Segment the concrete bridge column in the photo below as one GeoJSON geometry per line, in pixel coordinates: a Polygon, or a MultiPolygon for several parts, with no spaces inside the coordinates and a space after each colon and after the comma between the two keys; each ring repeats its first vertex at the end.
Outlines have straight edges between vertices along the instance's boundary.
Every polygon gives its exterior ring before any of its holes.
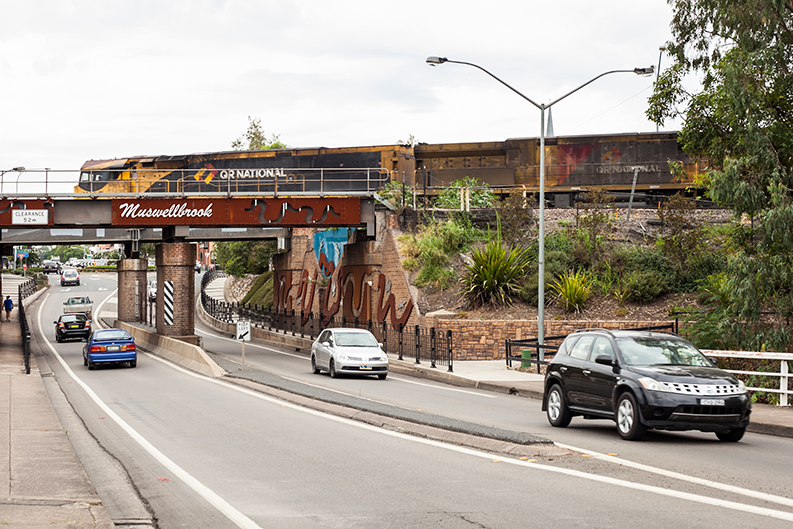
{"type": "Polygon", "coordinates": [[[195,297],[195,274],[194,269],[196,258],[196,243],[175,242],[173,243],[161,243],[156,246],[156,256],[158,291],[156,306],[156,330],[158,334],[180,339],[194,343],[198,343],[198,338],[195,334],[195,315],[194,311],[195,297]],[[171,295],[166,290],[167,282],[171,288],[171,295]],[[167,304],[168,296],[172,296],[172,304],[167,304]]]}
{"type": "MultiPolygon", "coordinates": [[[[126,322],[145,322],[145,309],[147,290],[147,278],[148,264],[146,259],[140,259],[128,258],[119,260],[117,265],[118,283],[118,320],[126,322]]],[[[98,313],[93,316],[98,317],[98,313]]]]}

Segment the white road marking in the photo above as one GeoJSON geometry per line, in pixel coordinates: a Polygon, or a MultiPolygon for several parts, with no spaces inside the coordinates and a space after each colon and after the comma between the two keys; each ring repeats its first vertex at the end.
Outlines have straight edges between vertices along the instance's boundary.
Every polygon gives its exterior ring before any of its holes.
{"type": "Polygon", "coordinates": [[[441,387],[434,385],[423,383],[391,376],[391,379],[407,383],[426,387],[436,389],[441,389],[446,391],[457,392],[485,398],[497,398],[497,396],[491,395],[470,391],[447,387],[441,387]]]}
{"type": "Polygon", "coordinates": [[[717,489],[766,501],[793,507],[793,499],[768,494],[749,489],[734,486],[683,474],[635,462],[589,450],[570,446],[559,443],[554,443],[559,447],[590,455],[592,457],[620,465],[692,483],[717,489]]]}
{"type": "MultiPolygon", "coordinates": [[[[272,352],[283,355],[301,359],[306,360],[308,359],[303,355],[299,355],[291,353],[288,353],[250,342],[245,347],[254,347],[272,352]]],[[[202,335],[224,340],[238,344],[241,342],[235,339],[225,337],[206,332],[199,329],[195,329],[197,333],[202,335]]]]}
{"type": "MultiPolygon", "coordinates": [[[[92,389],[75,374],[46,337],[42,336],[45,342],[65,370],[74,380],[103,411],[105,415],[113,420],[135,441],[155,459],[159,462],[183,482],[206,500],[239,527],[246,529],[262,529],[256,523],[236,509],[213,491],[204,485],[162,453],[128,424],[94,393],[92,389]]],[[[41,323],[42,309],[49,294],[47,294],[39,307],[38,316],[39,329],[43,329],[41,323]]]]}
{"type": "Polygon", "coordinates": [[[243,387],[195,373],[157,357],[153,358],[196,379],[223,386],[273,404],[337,422],[354,427],[416,443],[428,445],[492,461],[496,459],[503,463],[518,466],[529,469],[546,471],[592,481],[639,491],[752,514],[756,514],[793,522],[793,513],[713,498],[696,494],[672,490],[569,469],[514,459],[501,455],[409,435],[304,407],[263,394],[243,387]]]}

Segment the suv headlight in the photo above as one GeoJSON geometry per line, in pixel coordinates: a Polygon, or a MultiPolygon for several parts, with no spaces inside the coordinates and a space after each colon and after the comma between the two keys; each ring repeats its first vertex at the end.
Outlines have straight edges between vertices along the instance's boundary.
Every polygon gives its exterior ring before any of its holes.
{"type": "Polygon", "coordinates": [[[658,381],[650,377],[642,377],[637,380],[642,384],[645,389],[652,391],[671,392],[671,391],[664,382],[658,381]]]}
{"type": "Polygon", "coordinates": [[[738,382],[738,387],[739,393],[747,393],[747,389],[744,382],[743,381],[739,379],[738,382]]]}

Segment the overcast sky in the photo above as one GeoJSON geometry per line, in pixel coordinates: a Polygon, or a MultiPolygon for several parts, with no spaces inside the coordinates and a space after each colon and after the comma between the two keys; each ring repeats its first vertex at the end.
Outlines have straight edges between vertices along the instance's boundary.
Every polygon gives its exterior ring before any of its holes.
{"type": "MultiPolygon", "coordinates": [[[[0,171],[18,167],[76,170],[88,159],[230,150],[230,143],[247,129],[249,116],[260,118],[264,129],[292,147],[384,145],[413,137],[426,143],[494,141],[539,135],[539,110],[485,74],[469,66],[451,64],[429,67],[425,57],[437,55],[482,66],[540,104],[549,102],[604,71],[659,64],[659,46],[670,38],[671,11],[665,0],[523,0],[457,1],[296,0],[0,0],[0,171]]],[[[654,79],[617,73],[600,79],[552,108],[556,135],[656,131],[644,114],[654,79]]],[[[674,123],[661,130],[677,130],[674,123]]]]}

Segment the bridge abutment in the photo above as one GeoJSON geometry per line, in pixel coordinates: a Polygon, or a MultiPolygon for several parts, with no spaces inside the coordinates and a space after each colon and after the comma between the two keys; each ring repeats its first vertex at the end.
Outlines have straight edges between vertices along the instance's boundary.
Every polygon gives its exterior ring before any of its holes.
{"type": "Polygon", "coordinates": [[[156,246],[156,258],[158,289],[158,293],[156,305],[156,332],[161,335],[176,338],[193,343],[198,343],[198,338],[195,334],[195,279],[196,243],[174,242],[172,243],[161,243],[156,246]]]}
{"type": "Polygon", "coordinates": [[[126,322],[145,322],[145,309],[147,289],[147,277],[148,265],[147,260],[143,259],[128,258],[119,260],[117,264],[118,284],[118,320],[126,322]]]}

